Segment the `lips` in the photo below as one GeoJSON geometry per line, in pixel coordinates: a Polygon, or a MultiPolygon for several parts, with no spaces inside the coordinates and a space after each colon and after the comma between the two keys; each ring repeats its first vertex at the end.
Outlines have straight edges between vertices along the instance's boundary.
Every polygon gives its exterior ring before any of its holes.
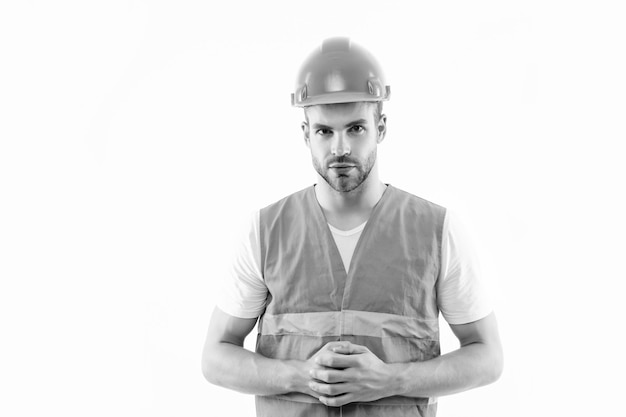
{"type": "Polygon", "coordinates": [[[356,166],[354,165],[342,163],[338,163],[336,164],[332,164],[328,166],[331,168],[335,168],[339,169],[346,168],[351,168],[356,166]]]}

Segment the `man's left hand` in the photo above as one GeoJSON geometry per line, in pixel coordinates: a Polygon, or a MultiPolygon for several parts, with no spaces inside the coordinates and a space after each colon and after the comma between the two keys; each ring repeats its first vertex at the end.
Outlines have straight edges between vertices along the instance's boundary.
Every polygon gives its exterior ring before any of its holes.
{"type": "Polygon", "coordinates": [[[393,395],[393,385],[394,377],[389,365],[383,362],[366,347],[348,342],[330,342],[335,345],[318,356],[316,363],[321,367],[312,369],[310,373],[312,379],[309,386],[312,390],[320,394],[319,400],[325,405],[335,407],[354,402],[368,402],[393,395]]]}

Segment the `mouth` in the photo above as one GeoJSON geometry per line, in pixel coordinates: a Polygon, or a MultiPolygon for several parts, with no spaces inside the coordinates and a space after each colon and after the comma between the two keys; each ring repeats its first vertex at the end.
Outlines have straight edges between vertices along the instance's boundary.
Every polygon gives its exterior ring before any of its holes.
{"type": "Polygon", "coordinates": [[[329,168],[334,169],[343,169],[352,168],[356,166],[354,165],[342,163],[339,163],[337,164],[331,164],[329,167],[329,168]]]}

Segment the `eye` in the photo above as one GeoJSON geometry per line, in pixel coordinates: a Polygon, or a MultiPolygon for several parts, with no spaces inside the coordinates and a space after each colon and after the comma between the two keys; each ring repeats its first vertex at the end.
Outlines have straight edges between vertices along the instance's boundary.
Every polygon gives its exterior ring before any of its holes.
{"type": "Polygon", "coordinates": [[[321,128],[323,129],[318,129],[316,132],[316,134],[321,135],[327,135],[332,133],[329,129],[325,129],[321,128]]]}
{"type": "Polygon", "coordinates": [[[359,134],[363,133],[365,130],[363,126],[359,125],[355,125],[351,127],[350,130],[352,132],[359,134]]]}

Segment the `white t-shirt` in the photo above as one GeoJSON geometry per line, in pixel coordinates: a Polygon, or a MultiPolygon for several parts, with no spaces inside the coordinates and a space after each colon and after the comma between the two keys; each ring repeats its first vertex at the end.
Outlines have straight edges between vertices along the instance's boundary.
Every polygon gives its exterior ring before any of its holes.
{"type": "MultiPolygon", "coordinates": [[[[465,324],[484,318],[493,311],[486,291],[480,279],[480,273],[476,256],[470,243],[455,217],[447,209],[444,221],[442,240],[442,261],[440,277],[437,286],[437,293],[438,306],[446,321],[451,324],[465,324]]],[[[257,210],[252,216],[247,230],[242,238],[231,265],[230,272],[223,281],[222,289],[217,306],[223,311],[233,316],[243,318],[256,318],[264,311],[267,294],[267,289],[260,268],[261,253],[259,228],[260,214],[257,210]]],[[[357,242],[366,223],[348,231],[341,231],[329,225],[347,272],[357,242]]]]}

